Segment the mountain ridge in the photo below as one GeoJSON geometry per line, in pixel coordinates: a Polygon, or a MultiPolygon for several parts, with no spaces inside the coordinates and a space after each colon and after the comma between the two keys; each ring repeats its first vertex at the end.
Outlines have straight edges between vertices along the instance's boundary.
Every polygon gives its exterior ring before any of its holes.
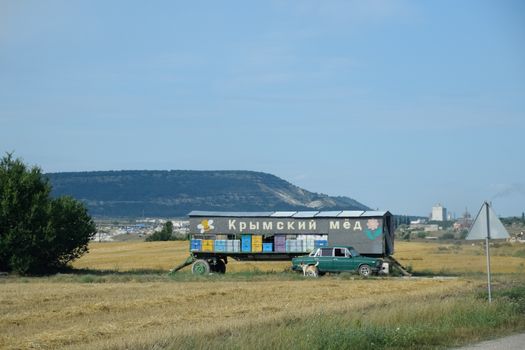
{"type": "Polygon", "coordinates": [[[337,209],[360,210],[368,210],[367,206],[351,198],[342,196],[332,196],[308,191],[272,174],[245,170],[110,170],[106,171],[61,172],[45,174],[53,188],[52,192],[53,196],[69,195],[85,203],[90,213],[96,217],[183,217],[193,210],[236,211],[310,210],[333,210],[337,209]]]}

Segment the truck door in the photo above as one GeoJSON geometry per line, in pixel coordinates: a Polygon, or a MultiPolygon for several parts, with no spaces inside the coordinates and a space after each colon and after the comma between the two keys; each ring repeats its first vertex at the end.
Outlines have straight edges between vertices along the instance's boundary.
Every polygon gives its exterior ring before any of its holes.
{"type": "Polygon", "coordinates": [[[334,270],[340,272],[349,271],[353,271],[357,269],[357,264],[355,260],[350,253],[347,248],[334,248],[333,267],[334,270]]]}

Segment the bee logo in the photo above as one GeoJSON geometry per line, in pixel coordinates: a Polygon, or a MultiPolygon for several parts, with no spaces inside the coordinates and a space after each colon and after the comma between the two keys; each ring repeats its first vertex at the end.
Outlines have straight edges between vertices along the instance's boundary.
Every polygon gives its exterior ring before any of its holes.
{"type": "Polygon", "coordinates": [[[203,219],[201,222],[197,227],[200,231],[201,235],[203,233],[205,233],[214,229],[213,222],[213,220],[203,219]]]}

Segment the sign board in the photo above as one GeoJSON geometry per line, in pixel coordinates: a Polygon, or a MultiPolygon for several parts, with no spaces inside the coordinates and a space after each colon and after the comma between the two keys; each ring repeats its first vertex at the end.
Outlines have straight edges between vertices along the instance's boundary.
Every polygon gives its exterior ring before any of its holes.
{"type": "Polygon", "coordinates": [[[488,291],[488,296],[489,304],[492,300],[491,293],[491,280],[490,263],[489,240],[492,239],[505,239],[510,236],[499,219],[495,214],[488,202],[484,202],[473,224],[472,225],[466,238],[468,240],[485,240],[486,251],[487,269],[488,291]]]}
{"type": "Polygon", "coordinates": [[[488,203],[485,202],[472,225],[466,238],[468,240],[485,240],[486,238],[491,239],[506,239],[510,237],[507,231],[488,203]]]}

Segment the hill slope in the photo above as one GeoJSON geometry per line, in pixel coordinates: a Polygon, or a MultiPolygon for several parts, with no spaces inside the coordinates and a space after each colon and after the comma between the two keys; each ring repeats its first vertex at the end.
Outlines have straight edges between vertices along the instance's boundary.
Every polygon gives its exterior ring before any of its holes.
{"type": "Polygon", "coordinates": [[[369,209],[366,206],[348,197],[332,197],[307,191],[271,174],[248,171],[189,171],[173,170],[171,171],[110,171],[54,173],[46,174],[53,187],[53,196],[69,195],[85,202],[92,215],[106,217],[134,217],[147,216],[166,217],[185,216],[192,210],[254,211],[291,210],[369,209]]]}

